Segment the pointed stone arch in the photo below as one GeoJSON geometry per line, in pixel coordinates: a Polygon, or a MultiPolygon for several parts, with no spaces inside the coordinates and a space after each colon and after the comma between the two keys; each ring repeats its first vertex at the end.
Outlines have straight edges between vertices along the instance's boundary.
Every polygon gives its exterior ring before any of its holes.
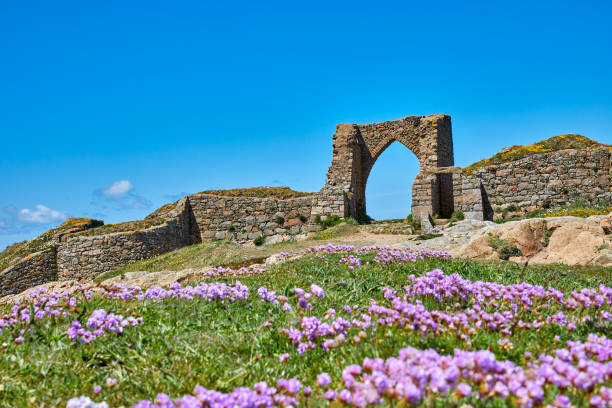
{"type": "Polygon", "coordinates": [[[427,116],[409,116],[398,120],[364,125],[350,124],[339,124],[333,137],[333,152],[332,163],[328,171],[326,184],[319,194],[319,200],[312,213],[324,215],[328,213],[359,218],[366,213],[365,188],[372,168],[379,157],[393,142],[397,141],[413,152],[420,162],[420,171],[412,186],[412,211],[414,216],[420,218],[423,214],[449,216],[453,209],[453,183],[451,174],[439,174],[439,169],[454,166],[452,137],[450,115],[429,115],[427,116]]]}
{"type": "MultiPolygon", "coordinates": [[[[406,164],[406,174],[401,175],[403,180],[400,182],[398,179],[398,185],[402,185],[402,190],[409,180],[406,180],[409,178],[414,180],[414,173],[416,165],[414,161],[419,159],[413,153],[411,149],[402,141],[394,139],[389,139],[384,145],[378,146],[376,150],[372,154],[371,160],[364,164],[362,177],[364,193],[363,197],[367,204],[366,198],[368,189],[368,183],[371,183],[370,178],[372,171],[380,159],[387,151],[390,148],[394,145],[398,145],[398,149],[403,150],[404,154],[413,156],[409,158],[405,157],[410,164],[405,163],[402,159],[402,164],[406,164]]],[[[407,203],[402,202],[402,206],[407,203]]],[[[389,176],[385,177],[388,181],[389,176]]],[[[418,166],[420,167],[420,162],[418,166]]]]}

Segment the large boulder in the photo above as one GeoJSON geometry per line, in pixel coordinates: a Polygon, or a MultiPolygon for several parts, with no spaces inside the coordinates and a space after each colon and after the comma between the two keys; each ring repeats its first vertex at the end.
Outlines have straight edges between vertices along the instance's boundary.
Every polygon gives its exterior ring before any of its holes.
{"type": "Polygon", "coordinates": [[[467,243],[450,250],[452,256],[471,259],[499,259],[499,253],[491,245],[491,237],[496,237],[508,245],[517,247],[522,252],[523,257],[512,259],[519,261],[528,260],[533,264],[538,264],[560,263],[570,265],[589,265],[612,266],[612,236],[605,227],[610,220],[609,216],[596,216],[588,218],[566,217],[560,217],[529,219],[506,223],[493,227],[488,227],[474,233],[467,243]]]}

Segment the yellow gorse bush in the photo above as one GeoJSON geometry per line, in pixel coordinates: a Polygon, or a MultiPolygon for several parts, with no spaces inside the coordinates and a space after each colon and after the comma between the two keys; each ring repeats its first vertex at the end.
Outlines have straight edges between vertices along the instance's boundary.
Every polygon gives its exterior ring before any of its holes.
{"type": "Polygon", "coordinates": [[[582,149],[599,143],[582,135],[572,134],[566,134],[550,138],[531,145],[521,146],[506,152],[500,152],[490,158],[484,159],[469,166],[464,169],[467,174],[471,174],[478,169],[489,165],[500,164],[515,161],[532,155],[549,152],[567,149],[582,149]]]}
{"type": "Polygon", "coordinates": [[[612,211],[612,207],[606,207],[601,209],[586,209],[582,208],[572,209],[569,208],[557,210],[553,212],[546,214],[545,217],[550,217],[571,216],[580,217],[584,218],[595,215],[606,215],[612,211]]]}

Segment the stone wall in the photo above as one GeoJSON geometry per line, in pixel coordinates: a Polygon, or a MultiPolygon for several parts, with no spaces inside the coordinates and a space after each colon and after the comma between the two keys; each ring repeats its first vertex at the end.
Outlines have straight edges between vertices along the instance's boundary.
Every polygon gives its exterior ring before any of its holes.
{"type": "Polygon", "coordinates": [[[266,243],[275,243],[298,237],[317,228],[311,216],[314,197],[304,197],[281,200],[266,198],[242,197],[228,197],[216,196],[200,193],[188,197],[191,213],[191,233],[192,241],[196,242],[206,239],[227,239],[241,242],[250,241],[261,236],[266,237],[266,243]]]}
{"type": "Polygon", "coordinates": [[[488,208],[485,203],[486,192],[481,183],[476,177],[466,174],[461,171],[452,172],[453,192],[453,197],[454,211],[459,211],[463,212],[466,219],[489,220],[493,217],[489,206],[488,208]]]}
{"type": "Polygon", "coordinates": [[[398,140],[419,158],[420,170],[412,186],[413,199],[412,208],[414,219],[428,220],[431,215],[450,216],[453,210],[461,210],[468,219],[492,219],[494,207],[503,207],[514,204],[527,209],[540,207],[547,203],[552,206],[571,202],[577,197],[595,202],[610,198],[612,181],[612,148],[601,145],[579,150],[566,150],[533,155],[517,161],[479,168],[469,174],[454,166],[450,117],[445,115],[412,116],[393,121],[365,125],[339,124],[333,137],[333,153],[326,184],[318,194],[299,198],[281,199],[246,197],[227,197],[202,193],[189,196],[175,203],[166,205],[149,216],[166,220],[164,224],[141,230],[94,235],[81,230],[99,225],[94,222],[72,229],[57,237],[50,249],[36,253],[0,272],[0,295],[16,293],[35,285],[58,279],[88,279],[130,263],[150,258],[207,239],[225,239],[246,243],[262,236],[267,244],[303,237],[306,233],[320,229],[315,216],[333,215],[358,217],[365,213],[365,190],[369,174],[377,159],[390,144],[398,140]]]}
{"type": "Polygon", "coordinates": [[[505,207],[512,204],[525,208],[531,208],[540,207],[547,202],[553,206],[567,204],[578,198],[585,199],[595,202],[609,195],[612,182],[612,148],[600,145],[578,150],[570,149],[533,155],[516,161],[495,165],[491,165],[477,169],[472,173],[483,186],[489,202],[492,207],[505,207]]]}
{"type": "Polygon", "coordinates": [[[105,272],[110,271],[130,263],[154,257],[167,252],[174,250],[191,243],[189,235],[189,205],[187,200],[183,199],[166,215],[170,219],[163,224],[146,229],[126,232],[119,232],[110,234],[89,236],[76,235],[68,238],[57,247],[57,276],[59,280],[80,279],[92,279],[105,272]]]}
{"type": "Polygon", "coordinates": [[[50,248],[33,254],[3,270],[0,274],[0,296],[4,296],[19,293],[31,287],[52,281],[57,280],[56,255],[56,248],[50,248]]]}

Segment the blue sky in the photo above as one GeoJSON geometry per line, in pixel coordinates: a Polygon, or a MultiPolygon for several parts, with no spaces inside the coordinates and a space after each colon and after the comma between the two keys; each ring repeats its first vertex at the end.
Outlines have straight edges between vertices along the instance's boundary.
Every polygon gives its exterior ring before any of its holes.
{"type": "MultiPolygon", "coordinates": [[[[512,144],[527,144],[558,134],[577,132],[605,143],[612,143],[612,34],[609,1],[475,2],[377,2],[173,1],[122,1],[94,2],[1,2],[0,11],[0,134],[3,143],[0,164],[0,247],[37,235],[68,216],[91,216],[114,222],[141,218],[157,207],[184,194],[207,189],[265,185],[288,185],[298,190],[315,191],[322,187],[331,158],[331,137],[338,122],[366,123],[397,119],[406,115],[444,113],[452,115],[456,165],[465,166],[512,144]]],[[[368,211],[374,218],[403,217],[410,213],[410,185],[419,168],[414,154],[395,143],[379,158],[367,186],[368,211]]]]}

